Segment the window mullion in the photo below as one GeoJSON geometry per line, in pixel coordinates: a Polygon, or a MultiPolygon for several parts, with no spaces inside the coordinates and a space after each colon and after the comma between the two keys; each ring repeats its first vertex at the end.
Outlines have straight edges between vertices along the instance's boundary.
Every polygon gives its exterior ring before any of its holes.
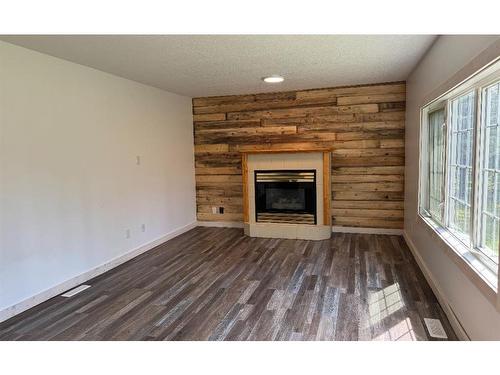
{"type": "Polygon", "coordinates": [[[482,99],[481,112],[479,119],[480,131],[480,139],[479,147],[483,151],[480,157],[480,171],[479,175],[480,186],[477,190],[481,192],[478,202],[479,202],[478,212],[480,216],[478,217],[479,223],[478,237],[476,239],[475,247],[479,248],[479,247],[483,246],[483,241],[486,237],[486,226],[483,218],[483,214],[486,210],[485,205],[485,197],[487,197],[487,192],[488,178],[491,172],[486,170],[487,165],[486,160],[489,154],[489,142],[486,142],[487,136],[486,118],[489,117],[486,106],[487,100],[487,95],[485,90],[481,89],[481,95],[482,99]]]}
{"type": "Polygon", "coordinates": [[[482,93],[480,88],[476,90],[474,137],[472,147],[474,147],[472,168],[473,167],[472,197],[471,222],[472,235],[471,238],[471,246],[474,248],[479,247],[480,241],[480,232],[482,229],[481,213],[482,207],[482,197],[481,188],[483,185],[483,176],[481,176],[481,167],[483,163],[481,152],[483,139],[481,117],[483,112],[482,105],[482,93]]]}
{"type": "Polygon", "coordinates": [[[444,117],[443,122],[441,126],[441,132],[443,139],[443,148],[441,151],[442,175],[443,174],[441,185],[440,187],[441,191],[441,196],[442,198],[440,210],[441,218],[442,225],[445,225],[446,221],[445,222],[446,200],[446,172],[447,168],[446,163],[447,159],[446,156],[446,152],[448,143],[447,138],[447,128],[448,130],[447,121],[447,107],[445,104],[444,109],[444,117]]]}
{"type": "Polygon", "coordinates": [[[449,215],[450,205],[448,197],[449,193],[450,182],[450,171],[449,164],[450,156],[453,151],[451,149],[452,142],[451,141],[451,135],[452,135],[450,122],[451,120],[450,102],[447,100],[445,107],[445,149],[444,172],[445,176],[444,177],[444,205],[443,226],[448,228],[449,224],[449,215]]]}

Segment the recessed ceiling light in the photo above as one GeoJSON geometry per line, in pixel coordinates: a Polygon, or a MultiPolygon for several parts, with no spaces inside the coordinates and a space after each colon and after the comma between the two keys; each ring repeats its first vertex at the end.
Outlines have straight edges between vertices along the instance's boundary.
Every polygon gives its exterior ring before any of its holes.
{"type": "Polygon", "coordinates": [[[271,75],[273,76],[264,77],[263,80],[264,82],[269,83],[280,83],[284,81],[284,77],[277,75],[271,75]]]}

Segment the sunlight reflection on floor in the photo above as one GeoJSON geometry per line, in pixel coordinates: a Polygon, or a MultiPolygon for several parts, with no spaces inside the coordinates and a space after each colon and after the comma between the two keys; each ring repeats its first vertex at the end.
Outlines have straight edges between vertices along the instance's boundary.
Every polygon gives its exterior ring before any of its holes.
{"type": "Polygon", "coordinates": [[[415,334],[411,323],[410,318],[406,318],[392,327],[382,334],[374,338],[373,340],[378,341],[382,340],[401,341],[416,341],[417,339],[415,334]]]}
{"type": "MultiPolygon", "coordinates": [[[[370,326],[378,325],[385,319],[405,306],[402,297],[399,284],[395,283],[379,291],[373,293],[369,295],[368,304],[369,302],[369,322],[370,326]]],[[[416,337],[410,318],[407,317],[385,330],[382,334],[375,337],[373,340],[411,341],[416,341],[416,337]]]]}
{"type": "Polygon", "coordinates": [[[370,324],[372,325],[377,323],[391,314],[405,306],[402,300],[402,297],[398,283],[395,283],[377,292],[371,294],[368,301],[369,305],[370,324]]]}

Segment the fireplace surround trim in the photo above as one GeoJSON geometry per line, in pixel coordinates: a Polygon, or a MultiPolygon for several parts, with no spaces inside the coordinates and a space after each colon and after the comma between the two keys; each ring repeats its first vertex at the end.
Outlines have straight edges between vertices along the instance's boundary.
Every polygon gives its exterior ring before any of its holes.
{"type": "Polygon", "coordinates": [[[305,150],[263,153],[246,153],[242,154],[243,192],[244,226],[246,235],[257,237],[310,239],[315,240],[330,238],[331,234],[331,221],[330,206],[331,202],[330,169],[330,150],[305,150]],[[274,218],[267,215],[262,222],[257,221],[255,196],[256,192],[255,170],[266,172],[281,170],[289,172],[300,170],[314,170],[315,174],[316,196],[316,223],[305,223],[303,217],[290,218],[287,222],[275,222],[274,218]]]}

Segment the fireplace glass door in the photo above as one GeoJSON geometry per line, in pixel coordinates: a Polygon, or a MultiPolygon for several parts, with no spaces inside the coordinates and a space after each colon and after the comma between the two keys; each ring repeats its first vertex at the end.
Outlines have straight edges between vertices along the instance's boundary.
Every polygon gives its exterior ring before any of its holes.
{"type": "Polygon", "coordinates": [[[312,224],[316,224],[316,170],[267,170],[265,171],[255,171],[255,176],[256,222],[262,222],[289,223],[312,224]]]}

